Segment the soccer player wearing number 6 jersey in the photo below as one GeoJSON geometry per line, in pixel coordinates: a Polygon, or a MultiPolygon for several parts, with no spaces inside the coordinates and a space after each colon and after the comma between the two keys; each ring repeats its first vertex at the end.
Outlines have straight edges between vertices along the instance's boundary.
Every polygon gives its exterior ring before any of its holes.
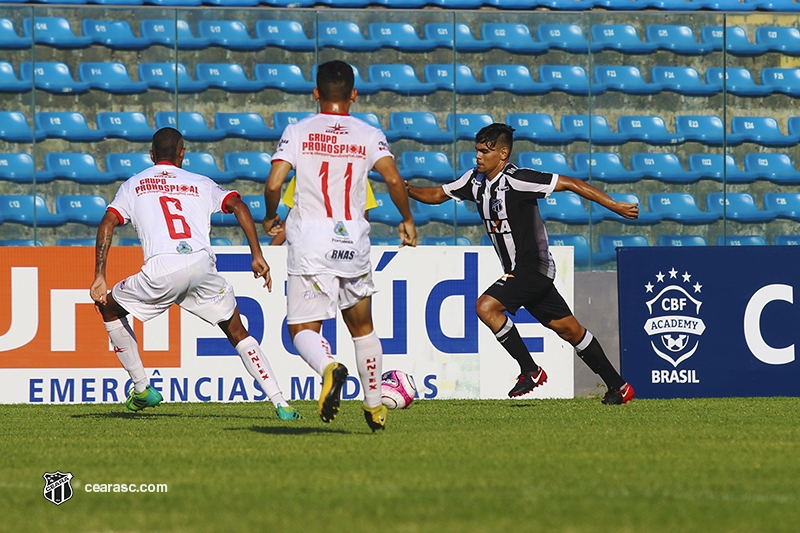
{"type": "Polygon", "coordinates": [[[282,184],[292,168],[297,172],[293,206],[285,222],[285,233],[288,244],[287,324],[294,346],[300,355],[323,379],[319,408],[321,419],[328,423],[338,414],[341,389],[348,376],[347,368],[332,357],[328,342],[320,333],[323,320],[335,317],[338,307],[354,341],[356,362],[364,394],[364,412],[367,423],[372,430],[384,429],[387,411],[381,400],[382,347],[373,327],[371,312],[371,295],[375,292],[370,261],[369,223],[364,216],[367,199],[367,174],[373,167],[385,179],[392,200],[403,217],[399,227],[401,245],[416,246],[416,232],[405,189],[382,131],[348,114],[357,94],[352,66],[340,60],[319,65],[314,95],[320,106],[320,113],[290,125],[284,131],[272,160],[272,169],[265,187],[266,217],[262,223],[266,232],[274,236],[280,230],[281,222],[277,212],[282,184]]]}
{"type": "Polygon", "coordinates": [[[215,212],[234,213],[245,234],[252,254],[251,267],[256,278],[263,278],[265,287],[271,291],[270,269],[263,257],[256,230],[250,211],[237,192],[224,190],[207,177],[181,169],[185,151],[182,135],[174,128],[162,128],[155,133],[150,154],[155,165],[135,175],[122,184],[97,229],[95,278],[89,292],[102,314],[105,326],[116,353],[134,383],[125,405],[135,411],[160,404],[163,397],[149,384],[138,350],[138,344],[127,318],[130,313],[144,322],[161,314],[174,303],[211,324],[219,326],[236,349],[248,371],[273,403],[280,419],[296,419],[301,417],[285,400],[270,366],[257,341],[248,333],[241,320],[232,287],[216,270],[216,259],[210,245],[210,217],[215,212]],[[118,283],[109,292],[105,276],[107,258],[115,227],[127,223],[133,224],[142,243],[145,264],[140,272],[118,283]]]}

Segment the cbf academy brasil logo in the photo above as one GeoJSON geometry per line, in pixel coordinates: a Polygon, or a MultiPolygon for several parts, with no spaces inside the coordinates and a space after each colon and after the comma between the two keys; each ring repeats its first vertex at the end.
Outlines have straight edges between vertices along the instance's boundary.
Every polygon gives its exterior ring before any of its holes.
{"type": "Polygon", "coordinates": [[[659,271],[655,276],[655,285],[650,280],[644,287],[647,296],[653,295],[652,299],[645,302],[650,315],[643,328],[650,337],[650,343],[656,355],[669,362],[675,367],[696,353],[701,337],[705,329],[705,325],[699,315],[703,303],[698,299],[702,289],[701,283],[692,280],[692,276],[687,272],[681,274],[672,267],[666,274],[659,271]]]}

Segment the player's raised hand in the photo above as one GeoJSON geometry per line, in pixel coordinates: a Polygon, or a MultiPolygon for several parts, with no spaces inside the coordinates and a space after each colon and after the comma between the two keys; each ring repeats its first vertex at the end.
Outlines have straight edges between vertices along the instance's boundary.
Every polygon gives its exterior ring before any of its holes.
{"type": "Polygon", "coordinates": [[[93,300],[98,303],[103,305],[107,304],[107,297],[108,289],[106,279],[102,276],[97,276],[92,284],[90,288],[90,295],[93,300]]]}
{"type": "Polygon", "coordinates": [[[639,204],[632,204],[624,202],[617,202],[613,210],[613,211],[627,219],[637,219],[639,215],[639,204]]]}
{"type": "Polygon", "coordinates": [[[264,283],[263,287],[267,287],[270,293],[272,288],[272,283],[269,266],[263,257],[253,258],[251,265],[254,274],[254,278],[264,278],[264,283]]]}

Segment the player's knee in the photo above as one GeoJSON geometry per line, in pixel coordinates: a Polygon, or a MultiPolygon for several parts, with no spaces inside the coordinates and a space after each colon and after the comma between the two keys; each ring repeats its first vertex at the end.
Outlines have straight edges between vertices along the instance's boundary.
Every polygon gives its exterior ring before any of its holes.
{"type": "Polygon", "coordinates": [[[475,307],[476,313],[481,320],[485,322],[498,312],[495,308],[495,302],[497,301],[483,295],[476,300],[475,307]]]}

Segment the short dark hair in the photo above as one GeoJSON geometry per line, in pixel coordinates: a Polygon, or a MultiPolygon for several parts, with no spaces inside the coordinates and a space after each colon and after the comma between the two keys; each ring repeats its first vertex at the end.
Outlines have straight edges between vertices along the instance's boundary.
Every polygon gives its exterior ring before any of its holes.
{"type": "Polygon", "coordinates": [[[510,153],[513,148],[513,138],[514,128],[502,123],[493,123],[483,128],[476,134],[475,141],[476,144],[484,143],[488,148],[494,148],[498,143],[503,147],[508,147],[510,153]]]}
{"type": "Polygon", "coordinates": [[[339,60],[335,60],[318,65],[317,74],[316,85],[319,91],[321,100],[338,102],[349,100],[354,84],[354,72],[352,66],[345,62],[339,60]]]}
{"type": "Polygon", "coordinates": [[[177,130],[170,127],[160,128],[154,135],[152,143],[152,148],[156,162],[166,161],[173,162],[179,154],[178,148],[182,143],[182,134],[177,130]]]}

